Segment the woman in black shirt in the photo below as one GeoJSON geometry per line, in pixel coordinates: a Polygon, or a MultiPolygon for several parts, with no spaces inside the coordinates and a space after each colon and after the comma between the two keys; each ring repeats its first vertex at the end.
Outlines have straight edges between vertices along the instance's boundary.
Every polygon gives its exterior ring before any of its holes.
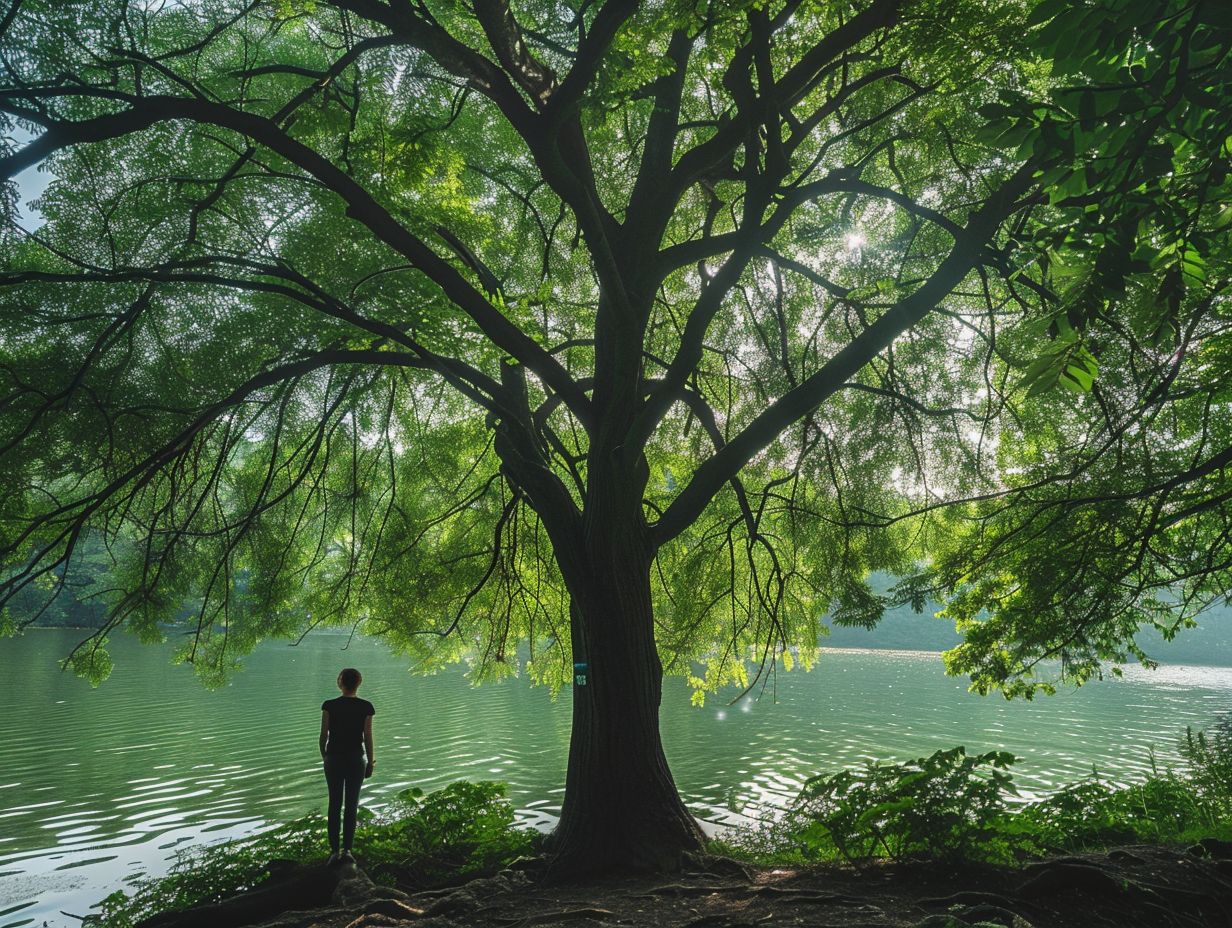
{"type": "Polygon", "coordinates": [[[328,836],[331,849],[329,864],[353,860],[351,852],[356,824],[359,792],[363,780],[373,775],[374,762],[372,721],[375,711],[371,703],[357,696],[356,692],[362,680],[360,672],[353,668],[345,668],[339,674],[336,682],[343,695],[323,702],[319,743],[328,787],[328,836]]]}

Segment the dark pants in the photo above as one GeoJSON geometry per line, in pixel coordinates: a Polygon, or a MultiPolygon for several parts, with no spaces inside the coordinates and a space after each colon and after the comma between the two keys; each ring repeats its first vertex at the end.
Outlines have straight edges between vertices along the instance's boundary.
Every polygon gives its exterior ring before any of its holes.
{"type": "Polygon", "coordinates": [[[324,771],[328,787],[328,837],[331,851],[338,853],[340,824],[342,833],[342,847],[348,850],[352,848],[357,816],[358,800],[366,765],[365,757],[362,753],[350,754],[326,754],[324,761],[324,771]],[[345,815],[342,810],[345,798],[345,815]]]}

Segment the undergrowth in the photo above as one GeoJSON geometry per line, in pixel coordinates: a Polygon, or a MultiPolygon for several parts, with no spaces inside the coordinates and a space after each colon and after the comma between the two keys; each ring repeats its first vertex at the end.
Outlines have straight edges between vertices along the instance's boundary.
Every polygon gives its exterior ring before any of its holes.
{"type": "MultiPolygon", "coordinates": [[[[355,835],[354,855],[373,881],[427,886],[462,879],[499,869],[520,857],[535,853],[542,838],[537,832],[514,826],[514,810],[505,797],[504,783],[459,781],[426,796],[417,788],[405,790],[377,813],[360,808],[361,824],[355,835]]],[[[114,892],[97,905],[101,912],[86,919],[87,927],[127,928],[159,912],[215,902],[260,884],[268,877],[267,862],[277,859],[305,864],[322,862],[328,854],[324,817],[315,813],[249,837],[185,850],[177,855],[169,872],[164,876],[139,878],[126,889],[114,892]]]]}
{"type": "Polygon", "coordinates": [[[1181,770],[1160,770],[1152,758],[1152,774],[1142,783],[1114,786],[1097,772],[1037,802],[1021,803],[1010,769],[1016,758],[1004,751],[969,756],[961,746],[901,764],[869,762],[860,767],[810,778],[785,814],[768,824],[735,830],[713,845],[715,851],[765,865],[800,864],[924,858],[1009,865],[1051,854],[1097,850],[1124,843],[1190,844],[1206,836],[1232,840],[1232,719],[1225,718],[1208,732],[1187,731],[1180,744],[1181,770]]]}
{"type": "MultiPolygon", "coordinates": [[[[767,866],[919,858],[1011,865],[1050,854],[1092,850],[1128,843],[1187,844],[1204,837],[1232,839],[1232,719],[1226,718],[1208,732],[1187,731],[1180,744],[1181,770],[1161,770],[1152,762],[1152,775],[1142,783],[1116,787],[1096,773],[1037,802],[1021,802],[1010,769],[1016,758],[1004,751],[969,756],[961,746],[901,764],[870,762],[858,768],[813,777],[783,816],[765,826],[736,830],[711,845],[714,851],[767,866]]],[[[457,782],[427,796],[417,789],[405,790],[377,814],[362,810],[354,851],[360,866],[376,881],[421,888],[464,880],[541,851],[543,835],[517,826],[503,784],[457,782]]],[[[328,854],[322,816],[311,815],[247,838],[181,851],[167,876],[141,878],[100,902],[86,925],[126,928],[158,912],[215,902],[261,883],[268,876],[267,863],[275,858],[302,863],[321,862],[328,854]]]]}

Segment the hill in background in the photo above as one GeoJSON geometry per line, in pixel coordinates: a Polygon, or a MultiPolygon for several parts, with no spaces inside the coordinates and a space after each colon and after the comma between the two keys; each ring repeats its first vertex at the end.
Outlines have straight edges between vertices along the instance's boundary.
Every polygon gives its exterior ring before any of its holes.
{"type": "MultiPolygon", "coordinates": [[[[9,606],[13,620],[21,625],[38,615],[33,624],[39,627],[98,628],[105,622],[106,608],[93,591],[109,586],[109,564],[101,545],[85,544],[86,554],[83,564],[48,605],[45,590],[28,589],[19,594],[9,606]]],[[[943,651],[956,646],[961,640],[950,622],[934,617],[941,605],[929,600],[923,613],[916,613],[906,606],[889,609],[875,629],[831,626],[830,634],[821,641],[822,647],[898,650],[943,651]]],[[[1156,630],[1145,630],[1138,635],[1138,642],[1151,657],[1163,663],[1232,666],[1232,608],[1226,605],[1208,611],[1201,617],[1199,627],[1185,630],[1172,642],[1166,642],[1156,630]]],[[[882,575],[873,577],[872,584],[876,591],[885,592],[894,582],[892,578],[882,575]]],[[[195,621],[196,607],[186,602],[177,619],[195,621]]]]}
{"type": "MultiPolygon", "coordinates": [[[[906,606],[886,610],[884,617],[875,629],[831,626],[830,635],[821,641],[822,647],[943,651],[955,646],[962,640],[949,621],[936,618],[935,614],[942,606],[929,600],[923,613],[916,613],[906,606]]],[[[1139,645],[1154,659],[1164,663],[1221,666],[1232,666],[1232,608],[1226,605],[1210,609],[1199,618],[1199,627],[1184,630],[1171,642],[1165,641],[1160,633],[1153,629],[1144,629],[1137,637],[1139,645]]]]}

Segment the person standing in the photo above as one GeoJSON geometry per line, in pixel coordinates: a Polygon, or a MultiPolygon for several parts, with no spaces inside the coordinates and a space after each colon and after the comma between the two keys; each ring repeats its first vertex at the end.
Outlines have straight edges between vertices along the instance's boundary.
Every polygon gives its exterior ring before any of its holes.
{"type": "Polygon", "coordinates": [[[337,676],[337,685],[343,695],[323,702],[319,743],[328,789],[328,837],[331,850],[329,864],[353,861],[352,848],[356,825],[359,793],[363,780],[372,776],[374,768],[374,752],[372,721],[375,711],[372,703],[356,696],[363,677],[356,668],[345,668],[337,676]]]}

